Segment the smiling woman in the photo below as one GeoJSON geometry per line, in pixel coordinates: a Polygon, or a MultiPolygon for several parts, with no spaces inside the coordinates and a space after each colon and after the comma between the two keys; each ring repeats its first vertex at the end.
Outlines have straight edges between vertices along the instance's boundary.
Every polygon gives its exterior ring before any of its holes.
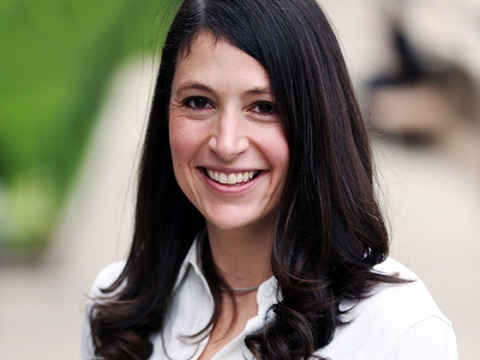
{"type": "Polygon", "coordinates": [[[194,40],[188,53],[180,54],[172,84],[172,93],[169,109],[169,134],[173,165],[177,182],[187,197],[206,219],[210,242],[214,241],[220,229],[226,230],[239,229],[250,232],[253,237],[267,239],[273,223],[274,210],[278,205],[289,161],[288,147],[279,116],[276,112],[268,78],[262,65],[252,57],[221,39],[216,40],[212,33],[202,32],[194,40]],[[259,228],[264,234],[257,234],[259,228]]]}
{"type": "Polygon", "coordinates": [[[373,192],[373,172],[368,138],[337,41],[321,9],[314,0],[185,0],[179,9],[164,45],[140,167],[134,237],[128,261],[112,264],[99,274],[92,288],[84,335],[83,358],[122,359],[299,359],[439,360],[456,359],[455,337],[449,320],[441,313],[421,281],[407,269],[388,257],[388,235],[373,192]]]}

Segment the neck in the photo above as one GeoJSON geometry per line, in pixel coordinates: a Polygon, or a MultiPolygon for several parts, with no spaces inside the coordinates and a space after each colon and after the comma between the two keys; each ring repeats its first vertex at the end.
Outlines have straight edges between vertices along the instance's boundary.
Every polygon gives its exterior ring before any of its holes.
{"type": "Polygon", "coordinates": [[[230,230],[219,229],[207,223],[208,236],[213,259],[220,273],[227,282],[233,288],[243,288],[256,286],[272,276],[270,264],[270,259],[272,235],[271,227],[252,227],[230,230]]]}

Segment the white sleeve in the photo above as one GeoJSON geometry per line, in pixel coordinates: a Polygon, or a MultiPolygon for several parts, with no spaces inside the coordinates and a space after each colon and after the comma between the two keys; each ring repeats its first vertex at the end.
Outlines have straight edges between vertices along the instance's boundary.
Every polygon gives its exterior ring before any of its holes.
{"type": "MultiPolygon", "coordinates": [[[[97,276],[93,284],[89,293],[89,300],[86,306],[82,329],[81,352],[81,360],[88,360],[99,359],[94,354],[94,349],[89,320],[88,316],[96,298],[103,295],[100,289],[109,287],[118,277],[121,273],[125,265],[125,261],[119,261],[109,265],[102,270],[97,276]]],[[[117,288],[116,292],[120,290],[117,288]]]]}
{"type": "Polygon", "coordinates": [[[402,336],[388,355],[386,360],[458,360],[456,339],[451,324],[435,316],[431,316],[417,323],[408,329],[402,336]]]}

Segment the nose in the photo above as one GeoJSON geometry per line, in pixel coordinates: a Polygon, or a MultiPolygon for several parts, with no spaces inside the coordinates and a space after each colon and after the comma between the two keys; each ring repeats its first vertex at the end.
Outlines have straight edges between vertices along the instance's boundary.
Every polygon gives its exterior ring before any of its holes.
{"type": "Polygon", "coordinates": [[[209,148],[217,154],[223,161],[231,161],[237,156],[245,152],[249,147],[249,141],[242,122],[241,114],[237,114],[233,111],[224,110],[214,121],[211,130],[210,138],[208,144],[209,148]]]}

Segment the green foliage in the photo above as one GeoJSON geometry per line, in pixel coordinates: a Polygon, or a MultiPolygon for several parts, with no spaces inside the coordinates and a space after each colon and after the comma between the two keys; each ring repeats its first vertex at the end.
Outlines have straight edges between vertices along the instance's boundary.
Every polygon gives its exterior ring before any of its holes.
{"type": "Polygon", "coordinates": [[[74,177],[100,105],[107,82],[118,65],[128,57],[140,53],[158,50],[172,14],[170,0],[41,0],[3,0],[0,4],[0,121],[0,193],[0,241],[0,246],[36,246],[45,242],[74,177]]]}

